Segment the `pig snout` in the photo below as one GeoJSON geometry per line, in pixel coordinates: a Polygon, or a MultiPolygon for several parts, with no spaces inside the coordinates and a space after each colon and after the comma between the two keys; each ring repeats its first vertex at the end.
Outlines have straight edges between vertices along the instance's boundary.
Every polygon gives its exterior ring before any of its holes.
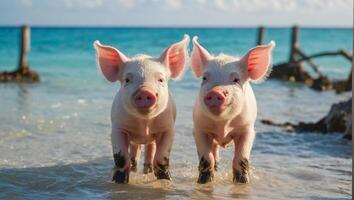
{"type": "Polygon", "coordinates": [[[213,114],[219,114],[224,110],[226,101],[227,92],[220,89],[212,89],[212,90],[208,92],[206,96],[204,98],[204,102],[205,104],[213,114]]]}
{"type": "Polygon", "coordinates": [[[135,106],[139,109],[149,109],[153,107],[156,103],[157,99],[157,94],[156,94],[149,89],[145,87],[144,87],[140,89],[135,93],[134,98],[133,96],[135,106]]]}

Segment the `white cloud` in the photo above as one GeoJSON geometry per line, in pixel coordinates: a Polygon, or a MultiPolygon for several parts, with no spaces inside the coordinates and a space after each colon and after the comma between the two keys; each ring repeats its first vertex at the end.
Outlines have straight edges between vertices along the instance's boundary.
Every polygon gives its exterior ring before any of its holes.
{"type": "Polygon", "coordinates": [[[312,10],[315,9],[328,9],[348,7],[352,7],[353,4],[351,0],[194,0],[197,4],[202,5],[209,5],[214,6],[218,9],[225,10],[232,10],[253,11],[262,10],[264,9],[276,11],[282,11],[298,9],[312,10]]]}
{"type": "MultiPolygon", "coordinates": [[[[203,26],[216,25],[220,26],[225,25],[245,25],[272,24],[281,26],[296,23],[300,25],[343,26],[352,26],[353,8],[353,0],[14,0],[0,0],[1,4],[12,6],[14,11],[18,11],[26,14],[17,18],[26,18],[16,21],[35,21],[39,24],[63,23],[72,24],[78,23],[85,24],[108,24],[117,25],[121,24],[128,25],[147,25],[151,24],[176,25],[194,25],[203,26]],[[46,13],[49,18],[41,18],[37,17],[38,13],[46,13]],[[86,10],[91,11],[88,16],[86,10]],[[31,5],[31,9],[27,8],[31,5]]],[[[0,22],[7,23],[6,6],[0,6],[0,16],[5,16],[0,22]]]]}
{"type": "MultiPolygon", "coordinates": [[[[91,8],[106,5],[110,6],[114,3],[126,7],[135,7],[140,5],[145,4],[153,3],[157,5],[166,5],[172,8],[179,8],[183,6],[196,5],[202,5],[204,4],[215,5],[219,8],[223,9],[227,8],[231,9],[236,8],[242,9],[243,8],[251,9],[264,8],[272,8],[276,9],[287,8],[291,7],[294,8],[314,8],[321,9],[337,7],[343,7],[347,6],[351,7],[353,4],[353,0],[51,0],[54,2],[59,3],[63,3],[69,8],[78,7],[82,7],[91,8]]],[[[35,2],[44,4],[48,1],[38,0],[16,0],[22,5],[27,6],[31,6],[35,2]]]]}
{"type": "MultiPolygon", "coordinates": [[[[308,10],[329,9],[348,8],[348,7],[352,8],[352,0],[209,0],[208,4],[214,4],[218,9],[225,10],[231,10],[254,11],[262,10],[275,11],[284,11],[298,9],[308,10]]],[[[198,2],[201,0],[194,0],[198,2]]]]}
{"type": "Polygon", "coordinates": [[[115,0],[117,6],[129,9],[132,9],[139,6],[153,6],[157,8],[158,9],[160,8],[177,9],[181,8],[183,5],[182,0],[115,0]]]}
{"type": "Polygon", "coordinates": [[[130,9],[128,8],[134,8],[139,2],[136,0],[116,0],[116,5],[120,7],[126,8],[130,9]]]}
{"type": "Polygon", "coordinates": [[[194,0],[198,3],[201,4],[205,4],[207,0],[194,0]]]}
{"type": "Polygon", "coordinates": [[[101,0],[64,0],[64,3],[66,7],[71,9],[72,8],[93,8],[97,7],[102,6],[103,1],[101,0]]]}
{"type": "Polygon", "coordinates": [[[103,0],[53,0],[49,1],[39,0],[16,0],[23,6],[33,6],[33,5],[35,2],[37,7],[38,5],[45,6],[53,6],[64,5],[65,7],[70,9],[75,8],[93,8],[97,7],[102,6],[103,2],[103,0]]]}
{"type": "Polygon", "coordinates": [[[309,10],[328,9],[352,8],[353,4],[353,0],[54,0],[50,1],[38,0],[18,0],[22,6],[32,6],[33,3],[49,4],[54,3],[57,5],[61,4],[70,9],[75,8],[92,8],[104,6],[109,7],[115,6],[132,9],[136,7],[151,5],[156,7],[156,9],[162,8],[177,9],[182,9],[191,6],[204,6],[210,8],[214,8],[222,10],[228,10],[233,11],[237,10],[246,11],[256,11],[260,10],[277,11],[284,11],[298,9],[309,10]]]}
{"type": "Polygon", "coordinates": [[[228,9],[227,4],[225,1],[226,0],[214,0],[214,3],[216,7],[222,10],[224,10],[228,9]]]}
{"type": "Polygon", "coordinates": [[[20,0],[20,3],[21,5],[31,7],[32,5],[32,0],[20,0]]]}
{"type": "Polygon", "coordinates": [[[168,8],[177,9],[181,8],[182,4],[182,1],[180,0],[166,0],[165,3],[168,7],[168,8]]]}

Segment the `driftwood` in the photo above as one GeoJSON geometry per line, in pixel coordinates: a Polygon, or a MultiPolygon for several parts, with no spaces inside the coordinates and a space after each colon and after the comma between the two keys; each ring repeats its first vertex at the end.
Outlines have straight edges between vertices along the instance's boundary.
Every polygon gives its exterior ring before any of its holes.
{"type": "Polygon", "coordinates": [[[30,69],[27,60],[28,55],[30,48],[30,29],[28,26],[24,26],[21,28],[21,32],[20,55],[18,68],[16,70],[9,72],[0,72],[0,82],[37,82],[39,81],[39,77],[38,73],[35,72],[30,69]]]}
{"type": "Polygon", "coordinates": [[[348,100],[343,102],[337,103],[332,105],[330,110],[327,115],[318,121],[314,123],[301,122],[297,124],[289,123],[291,122],[281,123],[276,123],[270,120],[263,120],[261,121],[263,124],[280,127],[290,132],[319,132],[324,133],[339,132],[344,133],[344,137],[348,139],[352,139],[352,97],[348,100]]]}
{"type": "MultiPolygon", "coordinates": [[[[315,90],[321,91],[334,89],[338,93],[345,91],[350,91],[352,88],[352,80],[351,78],[352,70],[348,79],[342,80],[332,81],[325,75],[321,71],[319,66],[311,59],[326,56],[336,56],[340,55],[347,59],[348,61],[352,62],[353,55],[344,49],[339,50],[335,51],[322,52],[308,56],[304,52],[300,47],[299,42],[299,29],[296,25],[292,28],[291,43],[291,47],[290,51],[289,60],[286,62],[274,65],[272,72],[269,77],[271,78],[295,82],[303,83],[315,90]],[[307,62],[309,65],[318,76],[317,78],[311,76],[306,69],[303,62],[307,62]]],[[[263,42],[264,34],[264,29],[262,26],[259,30],[258,38],[257,42],[258,44],[263,42]]]]}

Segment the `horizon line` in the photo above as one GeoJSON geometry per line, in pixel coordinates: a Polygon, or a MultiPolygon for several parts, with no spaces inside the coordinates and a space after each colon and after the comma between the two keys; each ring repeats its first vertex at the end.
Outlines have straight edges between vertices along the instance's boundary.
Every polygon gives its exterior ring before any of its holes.
{"type": "Polygon", "coordinates": [[[301,28],[328,29],[332,28],[343,29],[353,29],[353,26],[346,26],[324,25],[301,25],[297,24],[289,25],[268,25],[270,26],[262,25],[227,25],[223,26],[215,25],[86,25],[82,24],[76,25],[53,25],[47,24],[33,25],[23,23],[25,24],[0,24],[0,28],[17,28],[25,25],[30,27],[37,28],[146,28],[157,29],[161,28],[174,29],[189,29],[193,28],[208,29],[226,29],[241,28],[250,29],[257,28],[261,27],[274,29],[279,28],[290,28],[294,26],[297,26],[301,28]]]}

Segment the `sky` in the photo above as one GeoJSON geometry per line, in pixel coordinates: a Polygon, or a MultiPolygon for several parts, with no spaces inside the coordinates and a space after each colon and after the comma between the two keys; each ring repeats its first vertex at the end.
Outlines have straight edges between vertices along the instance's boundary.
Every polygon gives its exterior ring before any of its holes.
{"type": "Polygon", "coordinates": [[[18,25],[27,24],[37,26],[148,26],[169,26],[188,27],[192,26],[205,27],[223,27],[227,26],[236,27],[248,27],[262,25],[280,27],[296,24],[303,26],[330,27],[353,27],[353,0],[0,0],[0,25],[18,25]]]}

